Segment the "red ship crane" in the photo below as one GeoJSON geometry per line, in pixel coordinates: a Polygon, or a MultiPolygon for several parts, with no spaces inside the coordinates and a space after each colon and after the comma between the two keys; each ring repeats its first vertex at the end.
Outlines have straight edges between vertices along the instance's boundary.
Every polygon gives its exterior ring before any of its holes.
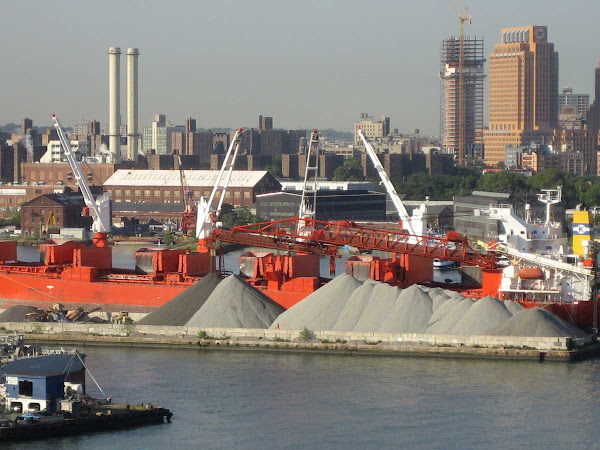
{"type": "Polygon", "coordinates": [[[183,235],[187,236],[189,231],[196,228],[196,222],[197,210],[193,192],[190,188],[187,182],[184,169],[183,168],[181,156],[178,157],[179,167],[181,187],[181,194],[184,204],[184,211],[181,218],[180,229],[183,235]]]}
{"type": "Polygon", "coordinates": [[[212,236],[214,240],[272,249],[324,256],[339,257],[338,248],[342,246],[350,246],[369,251],[376,250],[390,253],[443,259],[491,269],[497,267],[495,254],[481,255],[470,247],[466,236],[453,232],[448,232],[445,237],[413,235],[402,231],[377,229],[358,225],[351,221],[327,222],[304,218],[294,217],[294,218],[233,227],[229,230],[213,229],[212,236]],[[311,229],[310,233],[297,233],[299,222],[303,222],[301,229],[311,229]]]}

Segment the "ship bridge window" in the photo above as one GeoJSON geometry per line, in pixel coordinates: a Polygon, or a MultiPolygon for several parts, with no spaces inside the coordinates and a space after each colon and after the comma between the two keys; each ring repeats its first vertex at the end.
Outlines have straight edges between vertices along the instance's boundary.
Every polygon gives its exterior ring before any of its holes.
{"type": "Polygon", "coordinates": [[[28,397],[32,397],[33,393],[33,381],[23,380],[19,382],[19,395],[22,396],[28,397]]]}

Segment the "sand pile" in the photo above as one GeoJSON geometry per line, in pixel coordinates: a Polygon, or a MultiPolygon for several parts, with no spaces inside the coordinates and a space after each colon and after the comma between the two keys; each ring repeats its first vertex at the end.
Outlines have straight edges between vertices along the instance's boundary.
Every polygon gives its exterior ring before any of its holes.
{"type": "Polygon", "coordinates": [[[219,328],[268,328],[278,316],[285,312],[284,308],[236,275],[231,275],[220,282],[197,312],[190,319],[185,325],[196,327],[219,328]]]}
{"type": "Polygon", "coordinates": [[[486,333],[489,335],[508,336],[541,337],[561,337],[570,336],[578,338],[587,336],[581,330],[566,322],[548,310],[537,308],[524,309],[516,314],[499,326],[486,333]]]}
{"type": "Polygon", "coordinates": [[[26,315],[29,313],[35,313],[40,311],[33,306],[21,305],[15,305],[11,307],[0,313],[0,322],[26,322],[26,315]]]}
{"type": "Polygon", "coordinates": [[[513,320],[527,310],[513,301],[502,301],[490,296],[477,300],[466,298],[457,292],[414,285],[403,290],[386,284],[370,280],[361,283],[347,274],[336,278],[291,308],[276,319],[270,328],[291,329],[308,329],[316,331],[344,331],[398,333],[413,333],[471,335],[500,334],[499,330],[508,335],[535,336],[564,336],[575,335],[582,333],[565,323],[551,313],[527,323],[513,320]],[[509,328],[505,330],[501,327],[507,324],[509,328]],[[562,322],[561,328],[556,324],[562,322]]]}
{"type": "Polygon", "coordinates": [[[142,325],[184,326],[204,304],[221,280],[220,276],[215,273],[210,273],[165,304],[137,322],[137,324],[142,325]]]}
{"type": "Polygon", "coordinates": [[[278,324],[281,329],[302,329],[306,327],[312,330],[332,330],[344,306],[351,295],[362,283],[357,280],[350,275],[346,274],[337,277],[307,297],[279,316],[270,328],[276,328],[278,324]]]}

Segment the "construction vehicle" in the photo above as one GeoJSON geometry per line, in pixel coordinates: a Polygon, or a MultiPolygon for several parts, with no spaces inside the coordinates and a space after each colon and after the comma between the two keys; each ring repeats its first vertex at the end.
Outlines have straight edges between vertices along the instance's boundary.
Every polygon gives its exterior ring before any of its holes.
{"type": "Polygon", "coordinates": [[[124,311],[120,311],[118,315],[112,315],[111,320],[112,323],[116,324],[120,324],[124,325],[133,323],[133,321],[129,316],[129,312],[124,311]]]}

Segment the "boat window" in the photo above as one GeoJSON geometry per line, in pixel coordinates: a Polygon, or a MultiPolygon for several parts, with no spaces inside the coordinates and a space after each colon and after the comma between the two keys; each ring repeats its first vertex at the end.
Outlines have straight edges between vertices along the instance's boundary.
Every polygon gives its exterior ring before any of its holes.
{"type": "Polygon", "coordinates": [[[41,408],[40,403],[29,403],[29,404],[28,408],[30,412],[37,412],[41,411],[41,408]]]}
{"type": "Polygon", "coordinates": [[[23,380],[19,382],[19,395],[22,396],[31,397],[33,394],[33,381],[23,380]]]}

